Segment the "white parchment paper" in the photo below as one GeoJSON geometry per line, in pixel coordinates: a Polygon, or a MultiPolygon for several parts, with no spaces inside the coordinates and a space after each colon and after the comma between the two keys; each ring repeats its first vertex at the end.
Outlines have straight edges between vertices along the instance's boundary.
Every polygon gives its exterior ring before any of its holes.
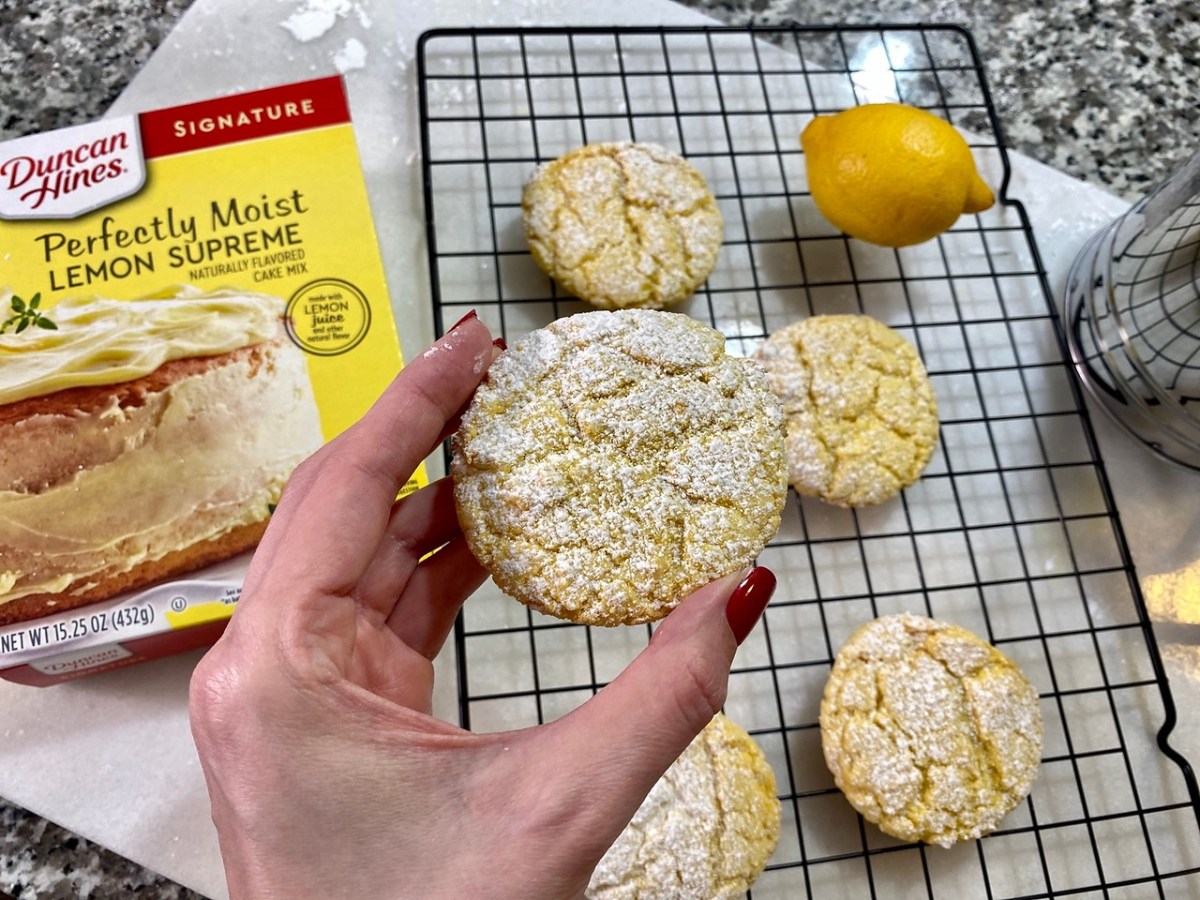
{"type": "MultiPolygon", "coordinates": [[[[125,114],[342,71],[346,75],[354,121],[405,356],[409,359],[434,337],[422,221],[415,46],[422,31],[439,26],[565,24],[697,24],[708,20],[664,0],[621,0],[600,4],[545,0],[501,4],[492,0],[440,0],[435,4],[367,2],[199,0],[112,109],[112,114],[125,114]]],[[[195,653],[54,688],[36,689],[0,682],[0,794],[211,897],[226,895],[202,777],[186,724],[187,681],[199,654],[195,653]]],[[[1123,522],[1140,572],[1167,571],[1196,559],[1200,511],[1200,477],[1154,461],[1097,412],[1094,416],[1123,522]]],[[[1056,295],[1060,294],[1070,262],[1086,237],[1127,206],[1123,201],[1015,154],[1010,194],[1025,201],[1056,295]]],[[[1195,676],[1173,670],[1177,706],[1184,716],[1174,744],[1193,758],[1200,758],[1200,731],[1190,710],[1198,708],[1195,676]]],[[[443,658],[437,708],[446,718],[455,719],[453,673],[443,658]]]]}

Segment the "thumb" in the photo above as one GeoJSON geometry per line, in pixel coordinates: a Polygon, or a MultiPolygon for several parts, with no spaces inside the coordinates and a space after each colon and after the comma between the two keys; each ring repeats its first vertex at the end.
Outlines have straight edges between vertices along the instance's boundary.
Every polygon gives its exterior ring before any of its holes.
{"type": "Polygon", "coordinates": [[[558,759],[590,760],[585,769],[575,768],[589,783],[588,800],[596,832],[611,830],[605,849],[628,822],[655,783],[722,706],[726,696],[729,672],[737,647],[759,619],[776,587],[775,575],[766,567],[756,567],[746,574],[744,570],[707,585],[682,602],[656,630],[647,648],[608,686],[582,706],[546,729],[558,759]]]}

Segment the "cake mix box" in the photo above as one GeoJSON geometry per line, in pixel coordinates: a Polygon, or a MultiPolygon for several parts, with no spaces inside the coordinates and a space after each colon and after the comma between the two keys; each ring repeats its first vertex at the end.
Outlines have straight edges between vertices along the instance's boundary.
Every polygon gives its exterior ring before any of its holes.
{"type": "MultiPolygon", "coordinates": [[[[0,678],[43,686],[210,644],[231,616],[250,557],[294,466],[361,416],[403,365],[343,83],[331,77],[72,127],[0,144],[0,678]]],[[[422,470],[403,489],[410,493],[426,481],[422,470]]]]}

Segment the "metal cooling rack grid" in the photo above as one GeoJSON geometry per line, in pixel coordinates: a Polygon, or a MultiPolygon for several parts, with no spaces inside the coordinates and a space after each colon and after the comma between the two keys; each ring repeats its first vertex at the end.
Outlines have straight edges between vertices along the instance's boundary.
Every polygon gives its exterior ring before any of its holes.
{"type": "MultiPolygon", "coordinates": [[[[1007,200],[921,246],[890,251],[847,239],[824,221],[810,201],[798,135],[811,116],[862,102],[896,100],[929,108],[968,132],[985,178],[1004,189],[1009,170],[974,44],[960,29],[934,27],[786,29],[662,28],[467,30],[430,32],[418,51],[427,224],[438,331],[470,308],[507,341],[588,306],[560,295],[529,257],[520,222],[520,191],[535,166],[583,143],[610,140],[656,141],[681,152],[706,175],[726,219],[725,246],[709,283],[679,309],[724,332],[730,352],[748,354],[774,329],[809,314],[865,311],[904,333],[920,350],[940,401],[941,446],[920,482],[892,503],[851,513],[791,494],[779,534],[760,559],[779,575],[779,590],[761,626],[738,651],[725,710],[753,733],[775,767],[784,808],[783,839],[752,897],[1200,897],[1200,836],[1195,779],[1166,741],[1175,714],[1089,423],[1062,353],[1058,327],[1024,211],[1007,200]],[[917,611],[956,622],[986,636],[1018,662],[1040,691],[1045,728],[1044,764],[1032,795],[989,838],[947,850],[900,844],[861,820],[836,790],[821,757],[816,711],[832,657],[854,628],[878,614],[917,611]]],[[[646,645],[651,628],[591,629],[543,617],[502,596],[490,584],[467,604],[456,631],[462,723],[480,731],[520,727],[554,719],[589,698],[646,645]]]]}

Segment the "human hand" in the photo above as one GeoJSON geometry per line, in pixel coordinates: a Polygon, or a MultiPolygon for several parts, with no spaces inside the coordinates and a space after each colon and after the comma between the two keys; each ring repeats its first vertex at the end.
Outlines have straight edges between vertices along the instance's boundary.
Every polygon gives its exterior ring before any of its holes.
{"type": "Polygon", "coordinates": [[[736,573],[697,591],[660,624],[649,645],[617,679],[581,707],[553,723],[512,732],[474,735],[431,716],[434,659],[463,601],[486,578],[459,531],[448,477],[396,502],[398,488],[453,427],[496,353],[486,327],[471,315],[404,369],[366,416],[295,470],[250,566],[237,609],[223,637],[199,663],[191,681],[190,721],[208,787],[231,897],[558,898],[581,896],[593,869],[657,780],[724,702],[733,652],[760,616],[775,586],[769,569],[736,573]]]}

